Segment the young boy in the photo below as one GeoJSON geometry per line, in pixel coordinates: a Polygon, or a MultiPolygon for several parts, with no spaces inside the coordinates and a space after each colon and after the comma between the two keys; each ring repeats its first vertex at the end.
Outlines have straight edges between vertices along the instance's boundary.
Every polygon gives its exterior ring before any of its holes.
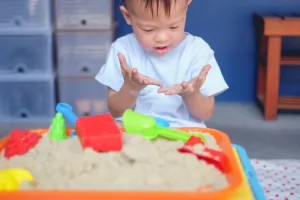
{"type": "Polygon", "coordinates": [[[154,117],[159,117],[169,121],[172,127],[205,127],[204,121],[209,119],[212,115],[214,111],[214,96],[222,92],[228,88],[217,63],[214,57],[214,52],[206,42],[200,38],[185,32],[186,15],[188,7],[192,0],[124,0],[124,5],[120,9],[127,23],[132,26],[134,32],[116,40],[112,45],[105,64],[97,75],[95,79],[108,87],[108,107],[113,117],[117,118],[121,118],[126,109],[133,109],[137,112],[154,117]]]}

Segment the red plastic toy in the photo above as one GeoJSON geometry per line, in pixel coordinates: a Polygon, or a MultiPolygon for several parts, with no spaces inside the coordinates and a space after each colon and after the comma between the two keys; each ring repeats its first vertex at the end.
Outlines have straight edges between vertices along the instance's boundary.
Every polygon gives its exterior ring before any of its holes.
{"type": "Polygon", "coordinates": [[[31,149],[34,148],[37,143],[38,143],[42,136],[38,134],[27,131],[22,131],[18,129],[14,129],[10,134],[8,138],[7,143],[4,154],[4,156],[8,159],[16,155],[22,155],[26,153],[31,149]]]}
{"type": "Polygon", "coordinates": [[[76,122],[76,132],[80,140],[83,147],[84,148],[90,147],[96,151],[100,152],[115,151],[120,151],[122,148],[122,134],[110,114],[104,114],[102,115],[90,116],[79,118],[76,122]]]}
{"type": "Polygon", "coordinates": [[[228,160],[226,156],[223,152],[219,151],[218,151],[204,147],[203,152],[204,153],[199,153],[195,152],[194,148],[193,148],[195,144],[200,144],[204,145],[203,141],[199,138],[194,136],[191,136],[190,138],[183,147],[179,148],[178,151],[182,153],[190,153],[196,156],[199,160],[203,160],[207,162],[208,164],[212,164],[213,165],[222,172],[226,172],[227,171],[226,166],[226,164],[228,160]]]}

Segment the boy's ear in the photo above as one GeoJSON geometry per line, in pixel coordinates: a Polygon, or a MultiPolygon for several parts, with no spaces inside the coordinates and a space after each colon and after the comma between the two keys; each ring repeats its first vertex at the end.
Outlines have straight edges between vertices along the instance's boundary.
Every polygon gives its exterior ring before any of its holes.
{"type": "Polygon", "coordinates": [[[128,25],[131,25],[131,21],[129,13],[126,7],[124,6],[120,6],[120,10],[122,13],[125,20],[128,25]]]}

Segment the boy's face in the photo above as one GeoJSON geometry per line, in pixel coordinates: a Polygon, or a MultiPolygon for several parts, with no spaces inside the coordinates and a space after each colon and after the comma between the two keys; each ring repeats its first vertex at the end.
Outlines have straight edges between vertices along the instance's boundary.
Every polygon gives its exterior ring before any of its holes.
{"type": "Polygon", "coordinates": [[[185,37],[185,32],[184,32],[186,20],[186,16],[187,8],[191,0],[172,0],[171,5],[170,14],[168,15],[165,10],[163,3],[159,3],[158,9],[156,3],[153,7],[153,15],[151,12],[151,7],[146,9],[145,6],[145,2],[142,0],[128,0],[127,9],[123,6],[120,7],[121,10],[127,23],[132,26],[134,32],[139,42],[146,50],[151,52],[157,55],[164,55],[179,44],[185,37]]]}

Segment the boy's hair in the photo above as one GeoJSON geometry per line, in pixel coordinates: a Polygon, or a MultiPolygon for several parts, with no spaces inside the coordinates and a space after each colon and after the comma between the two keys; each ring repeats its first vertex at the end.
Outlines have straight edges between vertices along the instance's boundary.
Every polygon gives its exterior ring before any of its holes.
{"type": "MultiPolygon", "coordinates": [[[[173,0],[134,0],[137,1],[143,1],[145,4],[145,8],[146,10],[150,10],[151,13],[154,17],[154,13],[156,9],[156,15],[158,15],[158,9],[160,5],[161,4],[162,4],[165,10],[165,14],[168,16],[170,16],[170,13],[172,5],[173,0]]],[[[122,0],[125,6],[127,6],[130,1],[134,1],[132,0],[122,0]]],[[[176,2],[178,0],[175,0],[175,4],[176,2]]]]}

